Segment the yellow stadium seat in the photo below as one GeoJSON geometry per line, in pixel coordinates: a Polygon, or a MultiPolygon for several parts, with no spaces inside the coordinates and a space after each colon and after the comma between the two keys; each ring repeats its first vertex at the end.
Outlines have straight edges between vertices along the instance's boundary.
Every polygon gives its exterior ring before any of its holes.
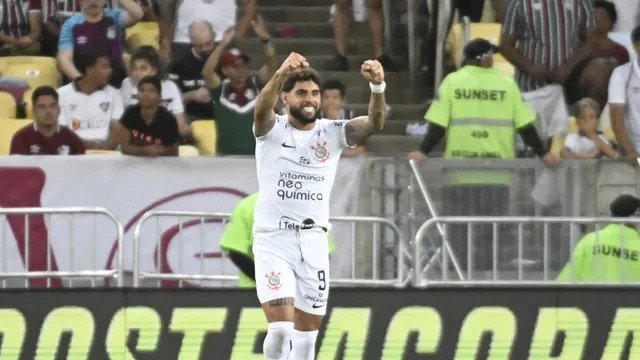
{"type": "Polygon", "coordinates": [[[183,157],[184,156],[199,156],[200,154],[197,148],[193,146],[189,145],[180,145],[179,148],[179,156],[183,157]]]}
{"type": "Polygon", "coordinates": [[[11,139],[14,133],[15,133],[23,127],[33,122],[31,120],[23,119],[0,119],[0,155],[8,155],[10,149],[11,139]]]}
{"type": "Polygon", "coordinates": [[[14,97],[10,94],[6,92],[0,92],[0,118],[15,118],[16,116],[17,106],[14,97]]]}
{"type": "Polygon", "coordinates": [[[214,120],[196,120],[190,124],[196,145],[201,155],[216,155],[217,134],[216,124],[214,120]]]}
{"type": "Polygon", "coordinates": [[[23,56],[8,57],[0,58],[0,73],[4,76],[14,76],[22,78],[34,89],[40,86],[47,85],[51,86],[55,88],[59,87],[61,78],[57,68],[56,59],[49,57],[23,56]]]}
{"type": "Polygon", "coordinates": [[[157,49],[159,48],[159,27],[157,22],[138,22],[135,26],[131,27],[126,30],[125,40],[130,53],[134,53],[140,46],[152,46],[157,49]]]}
{"type": "MultiPolygon", "coordinates": [[[[483,38],[494,44],[498,45],[500,41],[501,31],[501,23],[469,23],[469,40],[477,38],[483,38]]],[[[452,28],[449,37],[451,59],[456,68],[460,68],[463,58],[463,49],[467,42],[464,36],[463,27],[461,23],[457,23],[452,28]]],[[[494,56],[494,67],[502,73],[508,76],[512,76],[516,73],[514,67],[499,53],[494,56]]]]}

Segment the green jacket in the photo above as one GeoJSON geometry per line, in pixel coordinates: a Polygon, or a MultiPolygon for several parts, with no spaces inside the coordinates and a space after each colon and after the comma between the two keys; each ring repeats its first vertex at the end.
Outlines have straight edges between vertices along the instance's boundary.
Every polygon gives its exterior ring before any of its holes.
{"type": "Polygon", "coordinates": [[[557,281],[613,282],[640,281],[640,234],[634,229],[621,224],[611,224],[596,232],[589,233],[580,240],[573,252],[570,262],[566,265],[558,276],[557,281]]]}

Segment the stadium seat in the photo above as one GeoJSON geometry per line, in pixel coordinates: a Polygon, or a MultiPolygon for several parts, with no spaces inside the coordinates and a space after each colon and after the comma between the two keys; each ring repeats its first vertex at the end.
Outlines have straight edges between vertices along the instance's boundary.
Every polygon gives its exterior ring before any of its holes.
{"type": "Polygon", "coordinates": [[[6,92],[0,92],[0,118],[15,118],[16,116],[17,106],[14,97],[10,94],[6,92]]]}
{"type": "MultiPolygon", "coordinates": [[[[450,53],[452,61],[456,68],[460,68],[463,58],[463,47],[471,40],[477,38],[482,38],[486,39],[492,43],[498,45],[500,40],[501,32],[501,23],[469,23],[466,25],[465,19],[460,22],[454,25],[451,30],[449,35],[450,53]],[[468,39],[466,36],[465,26],[469,26],[468,27],[468,39]]],[[[515,68],[499,53],[494,56],[494,67],[502,73],[508,76],[513,76],[515,73],[515,68]]]]}
{"type": "Polygon", "coordinates": [[[40,86],[47,85],[51,86],[55,88],[59,87],[61,78],[58,71],[55,59],[50,57],[22,56],[8,57],[0,58],[0,73],[4,76],[13,76],[23,78],[34,89],[40,86]]]}
{"type": "Polygon", "coordinates": [[[216,126],[214,120],[197,120],[191,123],[191,127],[196,146],[200,153],[200,155],[216,155],[217,133],[216,126]]]}
{"type": "Polygon", "coordinates": [[[8,155],[9,153],[12,135],[26,125],[33,123],[31,120],[23,119],[0,119],[0,155],[8,155]]]}
{"type": "Polygon", "coordinates": [[[183,157],[184,156],[199,156],[200,154],[197,148],[193,146],[189,145],[180,145],[179,148],[179,156],[183,157]]]}
{"type": "Polygon", "coordinates": [[[134,26],[127,29],[126,32],[125,39],[128,51],[133,54],[139,47],[147,45],[152,46],[157,49],[159,48],[159,30],[158,23],[154,22],[139,22],[134,26]]]}

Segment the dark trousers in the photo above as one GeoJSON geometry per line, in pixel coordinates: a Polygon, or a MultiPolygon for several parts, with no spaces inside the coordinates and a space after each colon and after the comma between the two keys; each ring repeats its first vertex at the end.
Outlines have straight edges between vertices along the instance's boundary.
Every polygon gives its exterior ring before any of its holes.
{"type": "MultiPolygon", "coordinates": [[[[449,216],[504,216],[508,214],[509,202],[509,188],[505,185],[449,185],[443,187],[442,215],[449,216]]],[[[492,270],[492,250],[493,228],[492,224],[477,224],[472,226],[472,268],[476,270],[492,270]]],[[[446,229],[448,242],[463,270],[468,268],[468,226],[464,224],[449,224],[446,229]]],[[[499,229],[499,236],[504,238],[504,233],[508,230],[502,225],[499,229]]],[[[500,250],[500,242],[497,246],[500,250]]]]}

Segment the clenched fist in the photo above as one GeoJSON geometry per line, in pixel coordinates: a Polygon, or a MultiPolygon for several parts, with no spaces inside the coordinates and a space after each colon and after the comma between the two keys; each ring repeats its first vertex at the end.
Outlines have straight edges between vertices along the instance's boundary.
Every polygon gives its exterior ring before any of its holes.
{"type": "Polygon", "coordinates": [[[285,60],[277,72],[282,74],[287,75],[305,68],[309,68],[309,64],[305,58],[301,55],[297,53],[292,52],[285,60]]]}
{"type": "Polygon", "coordinates": [[[375,60],[365,60],[361,67],[361,73],[365,80],[374,84],[378,85],[384,82],[384,70],[382,65],[379,61],[375,60]]]}

